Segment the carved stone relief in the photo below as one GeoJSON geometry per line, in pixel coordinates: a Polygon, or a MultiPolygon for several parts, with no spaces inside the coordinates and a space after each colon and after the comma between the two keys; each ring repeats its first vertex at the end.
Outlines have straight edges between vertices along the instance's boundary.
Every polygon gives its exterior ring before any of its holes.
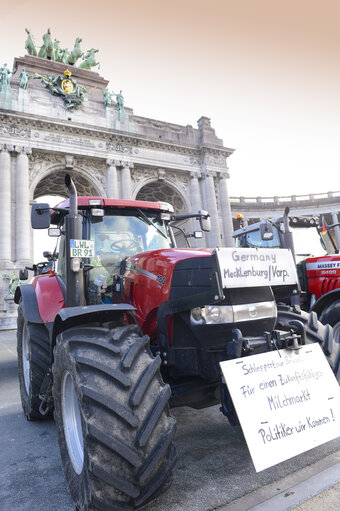
{"type": "Polygon", "coordinates": [[[117,143],[107,142],[106,145],[106,149],[111,152],[117,152],[125,154],[130,154],[130,155],[134,154],[138,154],[139,151],[138,148],[131,145],[125,144],[118,142],[117,143]]]}
{"type": "Polygon", "coordinates": [[[10,124],[0,123],[0,134],[5,135],[7,135],[12,137],[31,138],[31,129],[15,125],[16,124],[10,124]]]}
{"type": "Polygon", "coordinates": [[[157,174],[157,170],[155,169],[147,169],[135,168],[132,173],[131,176],[132,181],[133,185],[137,185],[138,182],[151,178],[155,178],[156,180],[158,179],[157,174]]]}
{"type": "Polygon", "coordinates": [[[29,181],[30,185],[37,176],[39,174],[44,172],[48,168],[58,164],[62,166],[65,162],[65,158],[62,154],[40,153],[35,153],[29,157],[29,181]]]}
{"type": "Polygon", "coordinates": [[[71,170],[79,195],[96,195],[101,194],[98,185],[105,191],[105,176],[106,166],[105,161],[92,160],[84,158],[74,158],[70,155],[43,153],[34,153],[30,158],[29,173],[30,171],[30,186],[41,174],[42,178],[38,183],[34,191],[34,198],[44,195],[66,195],[66,189],[64,183],[64,177],[67,170],[66,163],[72,161],[73,169],[69,164],[69,170],[71,170]]]}
{"type": "Polygon", "coordinates": [[[222,156],[215,156],[209,155],[205,157],[205,164],[207,165],[211,165],[221,167],[226,167],[226,158],[225,158],[222,156]]]}
{"type": "Polygon", "coordinates": [[[161,181],[168,182],[169,184],[173,183],[176,187],[188,193],[189,186],[189,182],[190,176],[185,174],[169,171],[164,170],[166,169],[148,169],[134,168],[131,177],[134,187],[139,183],[144,180],[153,179],[153,178],[157,181],[161,181]]]}

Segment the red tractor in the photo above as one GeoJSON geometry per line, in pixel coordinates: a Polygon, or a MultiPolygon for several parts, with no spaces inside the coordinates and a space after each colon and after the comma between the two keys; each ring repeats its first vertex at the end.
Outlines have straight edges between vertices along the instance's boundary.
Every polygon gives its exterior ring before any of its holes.
{"type": "MultiPolygon", "coordinates": [[[[35,204],[32,208],[32,227],[40,229],[55,225],[48,233],[58,237],[57,247],[29,284],[17,288],[15,298],[18,308],[18,369],[23,410],[29,420],[48,418],[54,412],[64,473],[69,491],[78,510],[131,510],[143,506],[158,496],[169,486],[176,457],[173,441],[175,434],[175,419],[170,415],[169,408],[186,405],[197,409],[221,403],[221,410],[234,425],[237,417],[227,388],[222,379],[219,361],[277,349],[297,349],[299,344],[319,342],[339,382],[340,351],[332,336],[332,328],[318,322],[315,314],[308,315],[296,307],[277,305],[272,287],[264,284],[240,286],[236,277],[228,280],[229,258],[243,258],[242,249],[176,249],[171,223],[185,218],[174,214],[165,203],[105,199],[98,197],[78,197],[70,175],[65,176],[70,198],[51,210],[48,204],[35,204]]],[[[297,289],[297,276],[276,283],[276,295],[287,296],[297,289]]],[[[205,211],[185,216],[199,218],[203,230],[209,230],[209,217],[205,211]]]]}
{"type": "Polygon", "coordinates": [[[301,290],[299,302],[302,308],[308,312],[315,312],[322,324],[330,324],[333,328],[333,335],[336,342],[340,343],[340,257],[338,240],[340,240],[339,224],[327,225],[325,219],[320,223],[318,218],[312,217],[288,217],[289,209],[287,208],[283,216],[252,223],[244,222],[243,226],[236,230],[233,236],[236,241],[236,246],[247,247],[290,248],[295,258],[295,252],[291,228],[316,228],[322,245],[328,254],[316,257],[309,257],[297,263],[297,269],[301,290]]]}

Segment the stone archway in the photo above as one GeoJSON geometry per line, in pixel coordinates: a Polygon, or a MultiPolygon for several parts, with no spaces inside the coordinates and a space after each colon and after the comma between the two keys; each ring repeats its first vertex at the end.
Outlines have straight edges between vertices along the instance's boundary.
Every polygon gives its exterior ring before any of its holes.
{"type": "MultiPolygon", "coordinates": [[[[66,171],[64,166],[54,166],[43,171],[32,180],[30,196],[34,200],[39,197],[48,195],[67,196],[67,190],[64,182],[66,171]]],[[[85,172],[81,169],[75,168],[69,171],[77,189],[79,196],[106,196],[105,191],[101,183],[92,175],[87,172],[85,172]]]]}
{"type": "MultiPolygon", "coordinates": [[[[168,183],[163,181],[151,181],[143,186],[137,193],[136,200],[152,201],[159,202],[166,202],[172,205],[176,214],[183,214],[188,212],[188,205],[187,205],[184,197],[180,194],[178,190],[168,183]]],[[[182,233],[174,228],[174,233],[176,238],[177,246],[182,247],[186,247],[187,245],[186,241],[182,233]]],[[[186,220],[177,224],[180,228],[186,231],[190,230],[190,223],[186,220]]]]}
{"type": "MultiPolygon", "coordinates": [[[[34,190],[34,194],[33,198],[35,199],[42,196],[50,195],[54,195],[63,196],[67,195],[67,190],[64,181],[65,171],[63,172],[54,172],[47,175],[40,180],[34,190]]],[[[94,185],[83,176],[81,174],[72,172],[71,175],[77,189],[79,196],[83,195],[92,196],[96,196],[99,194],[94,185]]]]}
{"type": "Polygon", "coordinates": [[[169,202],[174,208],[176,214],[188,212],[188,209],[184,199],[180,194],[174,187],[167,183],[162,181],[157,181],[153,182],[150,182],[142,187],[137,194],[136,198],[137,200],[154,201],[169,202]]]}
{"type": "MultiPolygon", "coordinates": [[[[40,171],[31,182],[31,188],[30,195],[33,201],[46,202],[52,207],[56,206],[60,201],[68,197],[68,192],[65,183],[65,174],[69,172],[75,184],[79,196],[103,196],[103,191],[99,184],[93,176],[89,176],[88,173],[81,169],[76,168],[66,171],[65,166],[55,165],[54,166],[40,171]]],[[[55,246],[56,240],[48,237],[47,230],[37,231],[30,230],[31,259],[36,260],[43,260],[42,254],[44,250],[53,251],[55,246]]]]}

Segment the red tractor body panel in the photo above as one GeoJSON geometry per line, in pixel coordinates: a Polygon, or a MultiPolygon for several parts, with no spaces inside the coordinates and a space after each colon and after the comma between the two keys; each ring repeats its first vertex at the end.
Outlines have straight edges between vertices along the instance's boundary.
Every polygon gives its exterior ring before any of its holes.
{"type": "Polygon", "coordinates": [[[328,292],[340,287],[340,255],[330,255],[326,256],[306,258],[306,271],[308,287],[307,289],[308,293],[315,295],[317,299],[328,292]]]}
{"type": "Polygon", "coordinates": [[[44,323],[53,322],[56,316],[61,309],[65,307],[65,300],[57,277],[53,271],[34,277],[32,284],[35,290],[38,307],[40,316],[44,323]]]}
{"type": "Polygon", "coordinates": [[[136,307],[136,317],[143,331],[148,334],[151,338],[157,336],[157,324],[156,322],[157,310],[161,303],[169,299],[172,278],[175,265],[180,261],[197,257],[210,257],[214,249],[187,249],[165,249],[146,252],[138,254],[127,259],[126,269],[124,273],[124,301],[136,307]]]}
{"type": "MultiPolygon", "coordinates": [[[[97,196],[80,196],[77,200],[78,207],[85,206],[90,206],[90,200],[93,201],[94,200],[98,201],[98,207],[103,207],[128,208],[139,208],[144,209],[165,210],[166,208],[159,202],[144,201],[132,200],[108,199],[97,196]]],[[[67,199],[57,205],[58,208],[69,208],[69,199],[67,199]]]]}

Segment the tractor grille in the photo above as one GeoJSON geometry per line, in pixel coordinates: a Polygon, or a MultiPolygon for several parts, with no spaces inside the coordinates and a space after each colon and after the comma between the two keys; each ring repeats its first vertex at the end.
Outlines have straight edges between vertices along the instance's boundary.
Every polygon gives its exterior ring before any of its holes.
{"type": "Polygon", "coordinates": [[[170,296],[170,300],[176,300],[186,296],[209,291],[210,285],[210,276],[212,272],[217,271],[216,263],[213,257],[195,257],[197,258],[186,259],[177,263],[174,269],[172,280],[170,296]]]}
{"type": "Polygon", "coordinates": [[[340,280],[337,278],[326,278],[322,281],[321,292],[322,295],[327,293],[327,292],[331,291],[340,287],[340,280]]]}
{"type": "MultiPolygon", "coordinates": [[[[188,296],[208,291],[210,288],[210,277],[212,273],[217,271],[217,266],[214,256],[209,257],[201,257],[188,259],[178,262],[174,269],[169,300],[176,300],[188,296]]],[[[254,303],[264,301],[269,301],[273,300],[272,288],[268,287],[260,287],[236,288],[224,290],[225,299],[222,303],[230,305],[235,305],[249,303],[254,303]]]]}

